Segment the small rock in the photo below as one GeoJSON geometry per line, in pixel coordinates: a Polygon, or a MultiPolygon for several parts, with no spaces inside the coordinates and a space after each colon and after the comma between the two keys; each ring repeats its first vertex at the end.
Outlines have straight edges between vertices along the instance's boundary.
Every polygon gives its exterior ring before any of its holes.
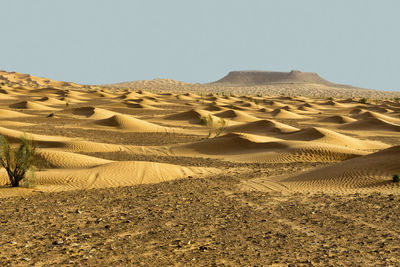
{"type": "Polygon", "coordinates": [[[200,245],[199,250],[203,252],[209,249],[208,248],[207,246],[201,246],[200,245]]]}
{"type": "Polygon", "coordinates": [[[59,245],[63,244],[64,241],[62,240],[55,240],[57,241],[53,241],[52,244],[55,245],[59,245]]]}

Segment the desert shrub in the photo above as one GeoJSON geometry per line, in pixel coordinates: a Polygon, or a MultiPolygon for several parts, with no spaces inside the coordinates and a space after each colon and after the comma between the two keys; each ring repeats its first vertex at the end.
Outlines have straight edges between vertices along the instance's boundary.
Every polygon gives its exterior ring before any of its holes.
{"type": "Polygon", "coordinates": [[[216,107],[217,103],[214,101],[210,103],[209,106],[212,107],[216,107]]]}
{"type": "Polygon", "coordinates": [[[398,174],[394,174],[392,180],[394,181],[392,182],[398,183],[400,180],[400,178],[398,174]]]}
{"type": "Polygon", "coordinates": [[[217,137],[226,129],[227,125],[227,121],[222,118],[220,118],[218,122],[218,126],[215,130],[215,136],[213,137],[217,137]]]}
{"type": "Polygon", "coordinates": [[[36,148],[32,140],[25,137],[25,136],[20,138],[21,143],[19,147],[13,148],[10,145],[8,141],[5,137],[0,135],[0,163],[6,170],[12,187],[18,187],[21,180],[24,179],[25,175],[35,160],[36,154],[36,148]]]}
{"type": "Polygon", "coordinates": [[[367,101],[367,99],[365,98],[361,98],[359,101],[359,103],[365,104],[367,101]]]}
{"type": "Polygon", "coordinates": [[[226,129],[227,125],[227,121],[222,118],[219,119],[217,123],[217,127],[215,127],[213,118],[210,113],[208,116],[202,116],[200,119],[200,123],[209,127],[209,131],[207,137],[207,139],[211,138],[211,137],[214,132],[214,137],[217,137],[226,129]]]}
{"type": "Polygon", "coordinates": [[[213,118],[210,113],[206,118],[207,122],[206,124],[209,128],[209,133],[208,131],[207,139],[211,137],[213,129],[213,118]]]}
{"type": "Polygon", "coordinates": [[[399,97],[395,97],[394,100],[396,103],[399,103],[400,99],[399,97]]]}
{"type": "Polygon", "coordinates": [[[207,125],[208,124],[208,120],[206,116],[201,116],[200,119],[200,124],[203,125],[207,125]]]}

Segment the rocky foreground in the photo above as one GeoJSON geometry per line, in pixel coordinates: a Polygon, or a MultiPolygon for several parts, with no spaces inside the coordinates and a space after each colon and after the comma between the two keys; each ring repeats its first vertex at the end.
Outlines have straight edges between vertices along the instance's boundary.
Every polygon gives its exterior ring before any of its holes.
{"type": "Polygon", "coordinates": [[[0,244],[0,262],[1,266],[86,265],[118,266],[134,265],[139,266],[192,265],[241,266],[280,265],[353,266],[400,265],[400,253],[399,196],[375,194],[359,195],[290,194],[253,192],[240,190],[240,180],[245,179],[246,173],[241,177],[229,177],[221,176],[208,179],[186,179],[152,185],[106,189],[85,190],[55,193],[40,193],[26,197],[0,198],[2,208],[0,212],[1,233],[0,244]]]}

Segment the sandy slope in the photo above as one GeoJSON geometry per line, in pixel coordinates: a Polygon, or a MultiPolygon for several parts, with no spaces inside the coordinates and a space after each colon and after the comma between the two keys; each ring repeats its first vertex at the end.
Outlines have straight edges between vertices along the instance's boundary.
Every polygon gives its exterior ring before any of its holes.
{"type": "Polygon", "coordinates": [[[323,192],[330,191],[347,191],[350,189],[354,189],[362,191],[372,191],[377,188],[383,188],[389,191],[398,190],[398,186],[386,178],[391,176],[396,173],[400,173],[400,146],[396,146],[368,155],[348,160],[329,166],[310,171],[300,175],[296,175],[285,180],[290,186],[303,189],[306,188],[312,188],[323,192]]]}

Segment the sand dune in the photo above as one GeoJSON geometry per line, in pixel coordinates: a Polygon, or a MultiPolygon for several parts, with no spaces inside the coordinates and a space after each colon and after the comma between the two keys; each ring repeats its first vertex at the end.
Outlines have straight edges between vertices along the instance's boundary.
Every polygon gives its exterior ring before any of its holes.
{"type": "Polygon", "coordinates": [[[349,147],[349,148],[366,150],[381,149],[389,147],[389,145],[380,142],[372,141],[359,140],[359,139],[344,135],[324,128],[313,127],[311,128],[303,129],[296,132],[289,133],[280,137],[288,140],[311,141],[330,144],[335,145],[349,147]]]}
{"type": "Polygon", "coordinates": [[[205,117],[211,116],[215,122],[219,119],[218,118],[214,116],[209,112],[204,110],[198,109],[193,109],[188,111],[165,116],[164,119],[169,120],[182,121],[186,121],[193,124],[201,124],[200,118],[205,117]]]}
{"type": "Polygon", "coordinates": [[[309,113],[319,113],[319,111],[315,109],[309,107],[303,106],[301,106],[297,108],[300,112],[301,111],[309,113]]]}
{"type": "Polygon", "coordinates": [[[326,102],[320,104],[320,105],[329,106],[335,107],[338,108],[342,108],[349,107],[345,104],[344,104],[334,101],[331,100],[326,102]]]}
{"type": "Polygon", "coordinates": [[[41,88],[32,90],[28,93],[36,95],[46,96],[46,97],[50,95],[59,96],[63,96],[69,92],[59,88],[49,87],[43,87],[45,88],[41,88]]]}
{"type": "Polygon", "coordinates": [[[25,137],[31,139],[41,148],[48,148],[57,149],[62,151],[77,152],[81,151],[92,152],[111,152],[129,150],[125,146],[113,144],[108,144],[92,142],[79,139],[75,138],[71,138],[60,136],[51,136],[45,135],[33,134],[11,129],[0,127],[0,134],[6,137],[11,143],[15,143],[19,141],[21,137],[25,137]]]}
{"type": "Polygon", "coordinates": [[[186,101],[192,101],[196,98],[185,95],[178,95],[177,94],[176,99],[186,101]]]}
{"type": "Polygon", "coordinates": [[[172,131],[173,129],[166,127],[164,127],[138,119],[133,117],[120,114],[116,114],[108,118],[95,121],[94,123],[97,125],[125,130],[135,132],[163,132],[172,131]]]}
{"type": "Polygon", "coordinates": [[[297,114],[293,112],[285,110],[286,109],[279,108],[277,109],[276,109],[270,113],[273,117],[283,119],[306,119],[307,117],[303,115],[297,114]]]}
{"type": "Polygon", "coordinates": [[[372,106],[374,107],[370,107],[366,108],[367,110],[380,113],[389,113],[394,111],[386,107],[380,107],[372,106]]]}
{"type": "Polygon", "coordinates": [[[113,98],[114,96],[113,94],[105,92],[101,90],[92,90],[94,91],[90,91],[86,94],[84,96],[91,98],[95,97],[98,98],[113,98]]]}
{"type": "Polygon", "coordinates": [[[346,99],[338,101],[340,103],[345,103],[346,104],[351,103],[355,104],[360,102],[353,100],[355,99],[349,98],[347,99],[346,99]]]}
{"type": "Polygon", "coordinates": [[[134,99],[142,97],[142,95],[135,92],[129,92],[122,94],[123,95],[117,97],[117,99],[134,99]]]}
{"type": "Polygon", "coordinates": [[[370,111],[364,111],[366,112],[361,112],[356,116],[354,116],[355,118],[360,119],[371,118],[375,118],[383,120],[390,122],[397,123],[395,122],[400,122],[400,119],[394,118],[389,116],[374,112],[370,111]]]}
{"type": "Polygon", "coordinates": [[[107,118],[111,116],[115,115],[115,112],[109,111],[101,108],[91,107],[93,106],[90,106],[86,107],[74,108],[73,113],[74,115],[83,116],[92,119],[102,119],[107,118]]]}
{"type": "Polygon", "coordinates": [[[216,105],[209,105],[211,106],[207,106],[203,108],[203,110],[210,111],[222,111],[227,109],[225,107],[221,107],[216,105]]]}
{"type": "Polygon", "coordinates": [[[32,115],[22,113],[20,112],[12,111],[10,110],[0,109],[0,118],[18,118],[29,117],[32,115]]]}
{"type": "Polygon", "coordinates": [[[242,107],[256,109],[260,108],[259,107],[259,105],[252,102],[244,102],[244,103],[239,105],[242,107]]]}
{"type": "Polygon", "coordinates": [[[305,103],[301,105],[300,106],[300,107],[304,107],[311,108],[315,110],[321,109],[324,107],[319,106],[321,105],[305,102],[307,103],[305,103]]]}
{"type": "Polygon", "coordinates": [[[7,91],[3,90],[3,93],[0,93],[0,100],[15,100],[18,98],[15,96],[9,95],[7,91]]]}
{"type": "Polygon", "coordinates": [[[288,111],[295,113],[298,113],[299,112],[298,108],[297,108],[292,105],[287,105],[280,108],[280,109],[288,111]]]}
{"type": "Polygon", "coordinates": [[[20,102],[9,105],[10,108],[18,109],[22,109],[39,110],[55,110],[55,108],[52,108],[32,101],[23,101],[21,102],[20,102]]]}
{"type": "Polygon", "coordinates": [[[35,101],[38,101],[44,104],[55,105],[65,105],[66,102],[53,98],[45,96],[45,97],[40,98],[35,101]]]}
{"type": "Polygon", "coordinates": [[[337,123],[339,124],[348,123],[356,121],[356,120],[350,117],[341,115],[335,115],[333,116],[328,117],[318,120],[321,122],[337,123]]]}
{"type": "Polygon", "coordinates": [[[191,93],[185,93],[182,95],[189,97],[193,98],[193,99],[201,97],[197,94],[191,93]]]}
{"type": "Polygon", "coordinates": [[[129,103],[125,103],[127,107],[132,108],[144,109],[153,110],[160,110],[160,108],[157,108],[150,105],[139,103],[131,103],[127,102],[129,103]]]}
{"type": "Polygon", "coordinates": [[[24,74],[16,72],[9,72],[1,70],[0,73],[0,79],[9,83],[13,83],[27,86],[32,87],[42,86],[47,87],[45,86],[60,87],[79,87],[81,86],[75,83],[60,81],[56,81],[46,78],[42,78],[30,75],[31,74],[24,74]]]}
{"type": "Polygon", "coordinates": [[[340,129],[349,130],[354,130],[373,131],[378,130],[399,132],[400,130],[400,125],[394,124],[390,122],[383,120],[382,119],[373,117],[374,118],[367,118],[363,119],[353,122],[345,124],[339,127],[340,129]]]}
{"type": "Polygon", "coordinates": [[[227,110],[219,113],[213,114],[216,116],[220,118],[234,120],[234,121],[243,122],[249,122],[259,120],[259,119],[244,112],[236,110],[227,110]]]}
{"type": "MultiPolygon", "coordinates": [[[[124,162],[116,162],[106,163],[95,167],[75,169],[58,169],[36,172],[37,182],[37,189],[46,192],[66,190],[90,188],[99,188],[125,186],[129,186],[141,184],[157,183],[167,181],[191,177],[203,176],[218,173],[218,170],[210,168],[186,167],[175,165],[162,163],[138,161],[126,161],[124,162]]],[[[4,183],[6,180],[3,173],[0,177],[0,183],[4,183]]]]}
{"type": "Polygon", "coordinates": [[[354,115],[363,113],[367,112],[367,110],[362,108],[355,108],[351,110],[350,110],[349,114],[353,114],[354,115]]]}
{"type": "Polygon", "coordinates": [[[256,120],[258,121],[231,126],[226,127],[226,132],[234,132],[247,133],[263,135],[269,135],[272,133],[285,133],[297,131],[300,129],[281,123],[277,122],[273,120],[256,120]]]}
{"type": "Polygon", "coordinates": [[[272,108],[280,108],[285,106],[286,105],[277,101],[267,101],[263,103],[266,105],[267,105],[272,108]]]}
{"type": "Polygon", "coordinates": [[[365,156],[347,160],[330,166],[316,169],[299,175],[295,175],[285,180],[291,186],[297,188],[312,189],[326,192],[333,191],[349,191],[349,189],[353,189],[366,190],[383,187],[391,189],[397,186],[390,181],[393,174],[400,173],[400,146],[396,146],[365,156]]]}
{"type": "Polygon", "coordinates": [[[266,113],[271,112],[274,110],[269,108],[263,107],[257,110],[260,112],[266,113]]]}
{"type": "Polygon", "coordinates": [[[37,151],[40,159],[48,164],[53,168],[64,168],[68,169],[77,168],[87,168],[97,166],[111,162],[111,161],[99,158],[74,153],[59,151],[41,149],[37,151]]]}
{"type": "Polygon", "coordinates": [[[141,90],[137,91],[138,94],[144,96],[153,97],[157,97],[157,94],[155,94],[151,92],[144,90],[141,90]]]}
{"type": "Polygon", "coordinates": [[[166,104],[165,102],[150,100],[152,99],[142,98],[138,98],[134,99],[126,99],[125,102],[128,103],[136,103],[148,105],[159,105],[166,104]]]}
{"type": "Polygon", "coordinates": [[[34,124],[30,123],[16,121],[12,121],[9,120],[5,121],[0,121],[0,126],[3,127],[27,127],[34,126],[34,124]]]}
{"type": "Polygon", "coordinates": [[[314,143],[295,141],[286,141],[272,137],[264,137],[257,135],[238,133],[232,133],[226,135],[210,139],[195,143],[171,147],[170,150],[175,155],[195,156],[193,155],[202,156],[213,157],[236,162],[268,162],[273,163],[306,162],[313,162],[317,161],[322,162],[340,161],[346,159],[368,154],[367,152],[330,144],[314,143]]]}

